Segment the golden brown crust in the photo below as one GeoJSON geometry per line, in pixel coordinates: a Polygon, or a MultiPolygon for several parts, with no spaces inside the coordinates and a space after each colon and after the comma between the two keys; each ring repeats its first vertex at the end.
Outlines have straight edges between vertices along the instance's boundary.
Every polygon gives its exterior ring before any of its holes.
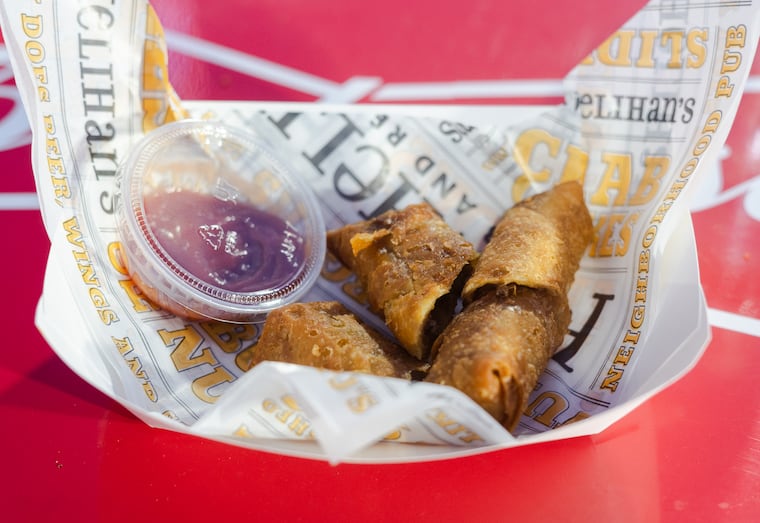
{"type": "Polygon", "coordinates": [[[517,204],[506,212],[496,226],[491,239],[479,259],[472,275],[465,285],[463,291],[463,298],[468,302],[476,298],[479,293],[496,286],[514,284],[537,288],[544,288],[559,294],[567,294],[582,257],[593,236],[592,220],[585,204],[581,185],[576,182],[566,182],[517,204]]]}
{"type": "Polygon", "coordinates": [[[427,359],[432,341],[452,317],[463,279],[459,275],[467,274],[470,264],[478,257],[474,247],[442,220],[428,204],[423,203],[410,206],[400,211],[391,210],[373,219],[353,224],[327,233],[327,248],[347,267],[356,273],[367,294],[371,308],[381,315],[402,346],[418,359],[427,359]]]}
{"type": "Polygon", "coordinates": [[[556,347],[560,345],[570,322],[570,311],[566,297],[546,290],[512,286],[492,290],[469,305],[452,322],[437,340],[433,350],[436,355],[426,381],[452,386],[465,393],[510,431],[516,427],[528,398],[556,347]]]}
{"type": "Polygon", "coordinates": [[[584,202],[582,188],[577,182],[568,182],[521,202],[506,212],[495,228],[493,235],[477,262],[473,274],[463,288],[463,298],[467,306],[438,338],[433,348],[434,361],[426,380],[455,387],[469,396],[509,430],[514,430],[530,395],[553,353],[561,344],[569,326],[571,315],[567,295],[584,252],[593,235],[592,220],[584,202]]]}
{"type": "Polygon", "coordinates": [[[426,370],[426,366],[408,355],[404,350],[362,322],[339,302],[310,302],[292,304],[273,311],[268,316],[258,342],[248,350],[247,364],[251,367],[263,361],[275,361],[292,363],[339,371],[352,371],[410,379],[413,372],[426,370]]]}

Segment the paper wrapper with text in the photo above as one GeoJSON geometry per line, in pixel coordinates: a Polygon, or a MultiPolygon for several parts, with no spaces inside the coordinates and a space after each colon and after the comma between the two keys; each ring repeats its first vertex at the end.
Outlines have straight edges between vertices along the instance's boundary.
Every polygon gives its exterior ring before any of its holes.
{"type": "MultiPolygon", "coordinates": [[[[454,456],[599,432],[688,371],[696,363],[709,338],[690,219],[683,202],[685,192],[716,157],[730,129],[756,49],[760,27],[760,6],[750,1],[727,4],[652,1],[569,73],[565,80],[565,103],[555,107],[405,107],[180,101],[169,84],[166,49],[159,19],[146,1],[79,2],[74,8],[59,0],[41,3],[9,0],[0,7],[3,34],[33,134],[32,160],[42,212],[51,247],[36,323],[52,347],[76,373],[149,424],[256,449],[341,460],[402,461],[454,456]],[[259,135],[311,184],[320,201],[328,229],[424,200],[479,249],[503,210],[566,179],[581,181],[596,233],[569,294],[573,315],[569,332],[533,391],[516,431],[512,435],[462,393],[444,386],[352,373],[338,373],[287,364],[265,363],[248,370],[244,361],[262,326],[192,321],[173,316],[143,298],[120,261],[114,209],[116,168],[141,135],[165,123],[190,116],[223,121],[259,135]]],[[[354,276],[329,256],[318,282],[306,300],[338,300],[375,328],[386,329],[368,307],[354,276]]]]}

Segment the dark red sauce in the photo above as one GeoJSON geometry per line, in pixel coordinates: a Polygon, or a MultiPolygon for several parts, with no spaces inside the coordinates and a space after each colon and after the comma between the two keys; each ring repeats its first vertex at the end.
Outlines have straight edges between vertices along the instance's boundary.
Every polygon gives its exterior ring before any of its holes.
{"type": "Polygon", "coordinates": [[[169,256],[189,273],[207,283],[233,292],[252,292],[275,288],[291,280],[304,260],[303,239],[287,222],[272,214],[236,200],[223,200],[210,195],[184,191],[146,196],[144,200],[144,210],[147,222],[154,236],[169,256]]]}

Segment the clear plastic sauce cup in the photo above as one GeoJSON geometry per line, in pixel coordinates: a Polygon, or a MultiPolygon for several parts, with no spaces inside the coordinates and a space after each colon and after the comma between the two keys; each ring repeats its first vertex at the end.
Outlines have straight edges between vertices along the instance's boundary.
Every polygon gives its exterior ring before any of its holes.
{"type": "Polygon", "coordinates": [[[302,298],[318,279],[325,255],[325,226],[318,203],[310,187],[280,160],[262,140],[243,131],[217,123],[198,121],[182,121],[165,125],[149,133],[137,144],[119,170],[118,224],[124,261],[134,282],[146,296],[163,308],[184,317],[246,323],[262,321],[269,311],[302,298]]]}

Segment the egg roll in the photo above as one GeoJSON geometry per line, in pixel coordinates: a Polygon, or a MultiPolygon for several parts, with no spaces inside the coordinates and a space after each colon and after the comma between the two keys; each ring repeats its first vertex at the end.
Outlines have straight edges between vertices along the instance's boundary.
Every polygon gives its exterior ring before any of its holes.
{"type": "Polygon", "coordinates": [[[453,316],[462,286],[471,269],[471,263],[478,257],[475,248],[441,218],[428,203],[409,205],[402,210],[391,210],[366,221],[350,224],[327,233],[327,247],[335,257],[356,274],[367,295],[370,308],[382,317],[389,329],[404,348],[417,359],[427,360],[433,342],[453,316]]]}
{"type": "Polygon", "coordinates": [[[399,346],[359,319],[338,301],[294,303],[275,310],[268,315],[257,343],[246,350],[245,361],[246,370],[263,361],[287,362],[338,371],[354,371],[389,377],[411,379],[421,377],[427,369],[427,365],[413,358],[399,346]]]}
{"type": "Polygon", "coordinates": [[[592,220],[584,200],[582,187],[577,181],[563,183],[520,202],[506,211],[495,227],[490,240],[479,258],[473,273],[464,286],[462,297],[467,302],[473,301],[480,292],[486,292],[489,288],[512,284],[546,289],[556,294],[566,294],[571,286],[583,255],[593,236],[592,220]]]}
{"type": "Polygon", "coordinates": [[[583,255],[593,236],[592,220],[584,201],[582,187],[576,182],[567,182],[523,201],[506,211],[497,224],[462,291],[465,308],[440,335],[432,349],[433,362],[426,381],[452,386],[464,392],[509,430],[514,430],[538,379],[567,332],[571,318],[568,294],[583,255]]]}
{"type": "Polygon", "coordinates": [[[561,344],[570,322],[570,311],[566,296],[553,293],[545,289],[535,289],[514,285],[495,288],[468,305],[451,323],[436,341],[432,351],[436,354],[425,381],[451,386],[465,393],[510,431],[515,429],[529,397],[554,350],[561,344]]]}

